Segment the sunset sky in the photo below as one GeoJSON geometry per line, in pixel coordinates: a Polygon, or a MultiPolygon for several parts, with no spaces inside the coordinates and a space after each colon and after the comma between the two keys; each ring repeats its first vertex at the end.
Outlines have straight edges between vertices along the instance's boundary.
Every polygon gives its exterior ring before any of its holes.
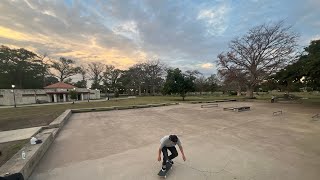
{"type": "Polygon", "coordinates": [[[293,30],[300,34],[298,45],[305,46],[313,39],[320,39],[320,0],[215,0],[209,1],[195,0],[191,1],[177,0],[136,0],[132,1],[122,0],[85,0],[81,1],[65,0],[0,0],[0,44],[12,47],[22,47],[41,54],[47,53],[51,58],[57,58],[61,56],[71,58],[80,63],[97,61],[114,65],[119,68],[124,69],[138,62],[142,62],[148,59],[160,59],[169,66],[178,67],[184,70],[190,70],[197,69],[207,75],[217,72],[215,62],[218,53],[226,51],[230,40],[247,32],[249,28],[267,22],[283,20],[289,25],[293,25],[293,30]]]}

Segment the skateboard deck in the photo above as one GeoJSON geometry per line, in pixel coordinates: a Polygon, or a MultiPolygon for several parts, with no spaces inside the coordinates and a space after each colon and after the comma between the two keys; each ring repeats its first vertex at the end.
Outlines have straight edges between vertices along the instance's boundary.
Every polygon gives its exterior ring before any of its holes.
{"type": "Polygon", "coordinates": [[[172,170],[172,164],[168,162],[167,164],[166,162],[166,171],[164,171],[160,170],[158,174],[161,178],[162,177],[166,178],[167,174],[167,173],[171,168],[172,170]]]}

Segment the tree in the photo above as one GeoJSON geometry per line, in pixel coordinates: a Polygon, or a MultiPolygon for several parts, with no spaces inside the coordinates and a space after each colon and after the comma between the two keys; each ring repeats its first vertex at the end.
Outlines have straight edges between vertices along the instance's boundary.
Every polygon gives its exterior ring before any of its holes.
{"type": "Polygon", "coordinates": [[[120,79],[121,73],[122,71],[120,69],[116,69],[114,66],[110,65],[106,65],[105,71],[104,71],[103,75],[104,79],[103,79],[105,87],[106,92],[108,91],[108,87],[109,89],[110,87],[115,94],[116,97],[118,94],[118,87],[120,84],[119,77],[120,79]]]}
{"type": "Polygon", "coordinates": [[[39,56],[33,52],[27,50],[22,48],[18,49],[11,49],[5,46],[0,46],[0,88],[11,88],[12,84],[16,85],[16,88],[43,88],[42,81],[42,71],[46,67],[36,61],[39,60],[39,56]]]}
{"type": "Polygon", "coordinates": [[[93,62],[89,64],[88,65],[88,71],[90,78],[90,80],[93,80],[93,82],[91,86],[92,89],[98,89],[100,88],[100,84],[103,78],[104,64],[97,62],[93,62]]]}
{"type": "Polygon", "coordinates": [[[87,79],[86,81],[87,75],[86,77],[87,73],[87,70],[83,65],[79,67],[79,72],[82,78],[81,80],[76,82],[75,84],[74,82],[74,86],[81,88],[86,88],[87,86],[87,79]]]}
{"type": "Polygon", "coordinates": [[[77,90],[70,90],[69,93],[70,97],[73,101],[73,105],[76,99],[77,101],[78,93],[75,91],[77,90]]]}
{"type": "Polygon", "coordinates": [[[87,83],[86,80],[82,80],[78,81],[76,83],[72,83],[73,85],[79,88],[86,88],[87,87],[87,83]]]}
{"type": "Polygon", "coordinates": [[[145,83],[147,75],[146,74],[145,66],[142,62],[131,67],[126,71],[123,71],[121,78],[119,81],[121,81],[123,85],[124,86],[128,89],[129,89],[132,94],[134,91],[134,95],[138,90],[138,95],[142,96],[141,95],[142,88],[145,83]]]}
{"type": "Polygon", "coordinates": [[[207,87],[208,85],[207,90],[212,92],[217,91],[218,87],[219,89],[220,82],[217,76],[215,75],[217,74],[213,74],[211,75],[206,79],[207,87]]]}
{"type": "Polygon", "coordinates": [[[195,91],[195,85],[194,83],[195,77],[189,74],[183,74],[180,69],[176,68],[177,69],[168,69],[167,71],[167,75],[163,90],[164,94],[167,94],[178,93],[183,99],[184,102],[187,92],[195,91]]]}
{"type": "Polygon", "coordinates": [[[236,38],[229,43],[230,51],[225,54],[221,53],[218,57],[219,70],[227,70],[234,69],[239,73],[244,75],[245,84],[247,91],[247,97],[253,97],[253,91],[255,87],[269,76],[285,66],[291,61],[294,54],[294,52],[298,35],[292,32],[291,31],[291,27],[285,26],[283,21],[273,24],[264,24],[250,29],[248,33],[240,38],[236,38]]]}
{"type": "Polygon", "coordinates": [[[41,67],[42,83],[42,87],[45,87],[47,83],[46,84],[47,76],[52,76],[52,75],[49,70],[50,66],[49,62],[50,60],[47,53],[45,53],[41,55],[38,55],[39,58],[36,60],[34,61],[40,64],[42,68],[41,67]]]}
{"type": "Polygon", "coordinates": [[[273,75],[268,79],[275,81],[279,89],[287,91],[297,91],[303,87],[309,87],[315,89],[315,90],[320,89],[320,51],[320,40],[311,41],[310,45],[304,49],[304,51],[295,62],[287,66],[279,71],[274,75],[273,75]]]}
{"type": "Polygon", "coordinates": [[[154,97],[157,87],[161,87],[162,78],[164,71],[164,64],[161,63],[160,60],[151,60],[144,63],[144,67],[147,77],[146,76],[146,81],[150,82],[150,85],[152,90],[152,94],[154,97]]]}
{"type": "Polygon", "coordinates": [[[246,80],[245,79],[245,73],[242,71],[238,69],[232,67],[230,68],[220,69],[218,72],[221,77],[223,78],[224,88],[226,90],[233,90],[237,92],[237,96],[240,96],[241,94],[242,89],[245,87],[246,80]]]}
{"type": "Polygon", "coordinates": [[[204,92],[206,89],[207,82],[205,77],[202,75],[200,76],[195,79],[195,87],[197,92],[201,92],[200,93],[201,96],[203,91],[204,92]]]}
{"type": "Polygon", "coordinates": [[[80,69],[80,67],[76,67],[75,65],[75,61],[71,59],[67,59],[63,57],[60,57],[60,59],[56,61],[52,60],[52,64],[53,65],[49,66],[57,71],[57,75],[54,76],[60,80],[58,81],[62,82],[69,77],[70,77],[79,73],[80,69]]]}
{"type": "Polygon", "coordinates": [[[44,87],[55,83],[58,83],[59,81],[56,77],[52,76],[48,76],[46,77],[45,78],[45,83],[44,87]]]}
{"type": "Polygon", "coordinates": [[[309,46],[305,48],[306,55],[301,56],[300,61],[302,61],[301,64],[305,64],[303,70],[304,68],[304,73],[306,85],[309,87],[312,87],[313,89],[320,90],[320,39],[318,40],[311,41],[311,42],[309,46]]]}

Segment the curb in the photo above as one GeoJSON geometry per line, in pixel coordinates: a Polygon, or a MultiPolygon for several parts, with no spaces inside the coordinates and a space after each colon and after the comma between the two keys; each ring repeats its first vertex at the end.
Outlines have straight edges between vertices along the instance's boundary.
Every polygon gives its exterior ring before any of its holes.
{"type": "Polygon", "coordinates": [[[207,101],[190,101],[189,103],[193,104],[204,103],[213,103],[228,102],[233,102],[238,100],[235,99],[224,99],[226,100],[221,100],[207,101]]]}

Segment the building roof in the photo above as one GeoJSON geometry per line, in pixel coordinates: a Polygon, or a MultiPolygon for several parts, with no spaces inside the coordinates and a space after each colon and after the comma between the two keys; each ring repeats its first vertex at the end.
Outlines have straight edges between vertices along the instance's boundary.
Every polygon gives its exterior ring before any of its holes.
{"type": "Polygon", "coordinates": [[[52,84],[43,88],[47,89],[69,89],[78,88],[74,86],[63,82],[57,82],[59,83],[52,84]]]}

